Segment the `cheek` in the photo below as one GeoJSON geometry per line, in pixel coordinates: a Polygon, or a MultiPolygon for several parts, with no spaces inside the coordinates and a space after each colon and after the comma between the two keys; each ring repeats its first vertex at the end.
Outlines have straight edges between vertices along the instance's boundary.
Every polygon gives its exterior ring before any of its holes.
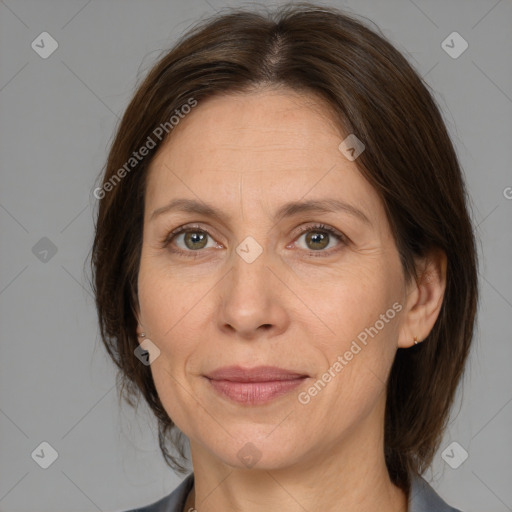
{"type": "Polygon", "coordinates": [[[180,319],[185,317],[198,301],[197,296],[200,292],[194,284],[179,277],[179,272],[164,269],[157,258],[142,258],[139,272],[138,287],[138,293],[141,312],[141,320],[153,339],[162,341],[168,338],[179,326],[180,319]]]}
{"type": "Polygon", "coordinates": [[[150,366],[156,383],[160,383],[161,388],[167,394],[170,389],[181,393],[178,382],[185,383],[188,377],[187,372],[191,370],[190,365],[196,370],[200,366],[197,361],[204,343],[206,333],[211,327],[211,313],[207,315],[209,294],[216,280],[210,275],[195,279],[190,279],[190,274],[163,268],[157,258],[152,259],[148,257],[146,261],[142,260],[139,275],[139,299],[142,321],[148,337],[156,344],[160,351],[160,357],[150,366]]]}
{"type": "Polygon", "coordinates": [[[193,305],[198,302],[194,285],[182,283],[172,276],[168,276],[149,261],[142,260],[139,272],[138,290],[140,307],[141,319],[148,336],[152,342],[156,344],[160,351],[159,357],[151,364],[150,369],[157,392],[167,414],[180,429],[187,429],[193,419],[189,416],[193,410],[190,403],[190,390],[186,390],[187,385],[185,372],[186,364],[194,350],[196,336],[191,335],[187,322],[194,311],[193,305]]]}
{"type": "Polygon", "coordinates": [[[395,319],[396,311],[392,309],[393,304],[399,296],[399,288],[393,284],[399,280],[389,274],[389,266],[386,274],[382,264],[374,262],[364,265],[344,266],[340,269],[335,269],[328,273],[322,270],[310,270],[307,278],[301,279],[295,285],[300,295],[306,298],[305,302],[310,308],[310,318],[318,318],[317,323],[322,327],[324,335],[316,340],[326,347],[342,348],[351,342],[359,333],[372,326],[378,321],[378,331],[390,331],[389,326],[395,326],[396,322],[387,321],[383,330],[381,317],[391,308],[390,315],[384,320],[395,319]]]}
{"type": "Polygon", "coordinates": [[[399,327],[399,315],[403,306],[396,299],[400,297],[398,285],[399,279],[388,274],[376,267],[340,274],[330,282],[335,282],[336,286],[325,287],[323,295],[316,291],[313,300],[318,315],[328,327],[328,335],[314,337],[315,348],[325,368],[315,377],[331,381],[325,386],[331,388],[325,395],[330,395],[330,399],[345,406],[350,405],[356,409],[379,394],[384,386],[396,352],[399,327]]]}
{"type": "Polygon", "coordinates": [[[323,425],[332,425],[334,432],[344,432],[370,414],[386,389],[387,378],[397,350],[398,316],[392,304],[381,296],[369,300],[367,295],[356,296],[352,294],[349,299],[338,297],[335,321],[331,326],[336,333],[336,337],[317,338],[315,343],[319,356],[318,360],[323,362],[311,385],[300,398],[300,403],[305,405],[303,410],[315,428],[321,429],[323,425]],[[379,316],[384,315],[387,323],[379,316]]]}

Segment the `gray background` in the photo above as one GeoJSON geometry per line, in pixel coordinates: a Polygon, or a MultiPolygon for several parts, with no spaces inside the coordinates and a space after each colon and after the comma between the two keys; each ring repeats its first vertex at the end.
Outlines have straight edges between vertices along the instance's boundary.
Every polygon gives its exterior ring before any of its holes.
{"type": "MultiPolygon", "coordinates": [[[[144,405],[136,416],[127,406],[117,407],[114,370],[99,342],[94,305],[83,266],[92,242],[95,180],[104,163],[113,131],[139,80],[151,66],[161,49],[168,48],[192,22],[225,6],[243,4],[213,0],[167,1],[44,1],[0,0],[0,228],[0,342],[0,511],[116,511],[148,503],[170,492],[182,480],[168,469],[158,451],[155,423],[144,405]],[[44,60],[30,46],[41,32],[48,31],[60,46],[51,56],[44,60]],[[41,469],[30,455],[45,440],[60,454],[48,469],[41,469]],[[50,245],[46,236],[58,252],[41,252],[50,245]]],[[[464,381],[439,453],[425,476],[448,502],[466,512],[512,512],[512,345],[511,341],[512,291],[511,255],[512,181],[512,3],[508,0],[389,0],[328,2],[372,19],[433,87],[465,170],[480,247],[481,303],[474,345],[464,381]],[[461,56],[453,60],[440,45],[451,32],[458,31],[470,46],[461,56]],[[441,458],[441,452],[455,440],[470,454],[467,460],[454,470],[441,458]]]]}

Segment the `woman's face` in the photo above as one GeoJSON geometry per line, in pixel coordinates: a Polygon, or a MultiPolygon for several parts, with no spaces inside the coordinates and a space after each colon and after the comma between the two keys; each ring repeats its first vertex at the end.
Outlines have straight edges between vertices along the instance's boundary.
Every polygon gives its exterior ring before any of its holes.
{"type": "Polygon", "coordinates": [[[315,100],[287,90],[267,91],[243,95],[228,95],[203,101],[181,121],[152,162],[146,190],[143,244],[138,284],[141,328],[161,352],[150,367],[158,393],[169,416],[189,438],[192,448],[210,458],[237,467],[282,468],[324,456],[352,443],[356,434],[368,439],[379,437],[383,422],[386,380],[397,349],[407,293],[397,250],[379,196],[339,148],[343,138],[315,100]],[[222,375],[211,381],[213,370],[231,366],[249,369],[261,366],[277,367],[292,373],[287,375],[259,374],[254,378],[267,383],[240,383],[241,377],[222,375]],[[188,210],[176,207],[155,213],[177,199],[190,201],[188,210]],[[194,211],[193,202],[219,212],[194,211]],[[168,235],[182,226],[188,228],[188,234],[168,235]]]}

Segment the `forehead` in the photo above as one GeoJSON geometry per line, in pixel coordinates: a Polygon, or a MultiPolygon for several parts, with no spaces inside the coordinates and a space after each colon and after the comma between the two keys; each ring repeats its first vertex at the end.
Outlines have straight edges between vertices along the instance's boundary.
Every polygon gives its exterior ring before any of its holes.
{"type": "Polygon", "coordinates": [[[378,199],[377,194],[361,175],[355,163],[345,158],[338,148],[344,137],[326,105],[318,97],[300,94],[286,89],[216,96],[198,104],[174,129],[153,160],[147,184],[147,203],[156,207],[176,196],[184,194],[201,199],[211,198],[213,192],[219,203],[232,201],[240,192],[242,185],[248,194],[257,194],[264,203],[272,203],[281,198],[298,199],[308,193],[308,199],[335,193],[342,199],[351,197],[369,206],[378,199]]]}
{"type": "MultiPolygon", "coordinates": [[[[268,90],[250,93],[215,96],[199,103],[197,107],[176,126],[163,149],[172,149],[176,157],[190,162],[206,153],[223,153],[224,157],[236,159],[236,169],[239,165],[240,151],[260,154],[262,158],[267,158],[266,154],[273,153],[277,155],[281,149],[293,150],[295,155],[310,156],[312,150],[318,149],[320,143],[329,144],[342,137],[334,122],[328,115],[329,108],[317,98],[303,95],[285,88],[285,90],[268,90]]],[[[225,169],[230,169],[229,161],[225,163],[225,169]]],[[[285,158],[291,158],[289,153],[285,158]]]]}

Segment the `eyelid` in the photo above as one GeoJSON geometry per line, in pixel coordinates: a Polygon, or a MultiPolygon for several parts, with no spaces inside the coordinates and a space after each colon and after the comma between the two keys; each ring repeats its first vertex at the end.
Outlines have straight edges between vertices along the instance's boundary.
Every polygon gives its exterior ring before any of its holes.
{"type": "Polygon", "coordinates": [[[299,236],[306,232],[316,230],[321,231],[325,231],[332,235],[336,236],[345,241],[349,240],[344,234],[333,227],[322,223],[313,223],[313,225],[309,224],[300,226],[299,228],[299,232],[297,236],[299,236]]]}

